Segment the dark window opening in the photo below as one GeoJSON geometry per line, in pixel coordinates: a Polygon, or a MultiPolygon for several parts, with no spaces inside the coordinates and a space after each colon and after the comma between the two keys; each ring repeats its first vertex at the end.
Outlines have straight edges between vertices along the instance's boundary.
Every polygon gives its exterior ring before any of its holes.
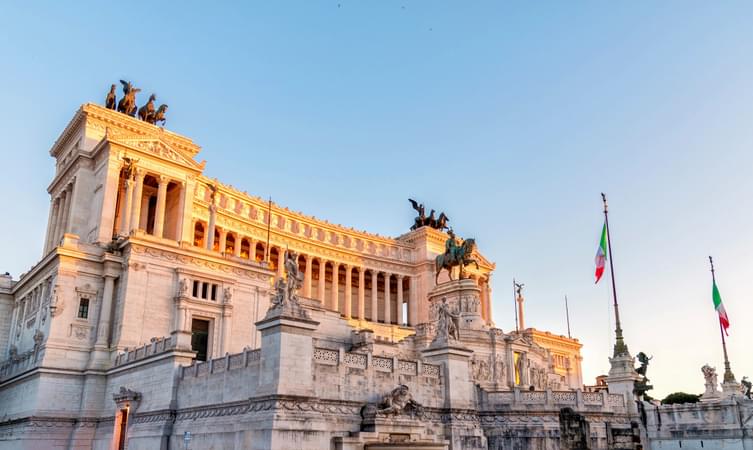
{"type": "Polygon", "coordinates": [[[200,361],[206,361],[207,359],[208,338],[209,330],[209,320],[192,319],[191,338],[191,344],[192,350],[196,352],[196,359],[200,361]]]}
{"type": "Polygon", "coordinates": [[[120,424],[118,444],[117,450],[126,450],[126,437],[128,417],[128,409],[120,409],[120,424]]]}
{"type": "Polygon", "coordinates": [[[207,283],[202,283],[202,293],[201,297],[202,299],[206,299],[207,297],[208,291],[207,293],[208,287],[207,283]]]}
{"type": "Polygon", "coordinates": [[[212,284],[211,289],[211,299],[212,301],[216,301],[217,291],[218,284],[212,284]]]}
{"type": "Polygon", "coordinates": [[[192,284],[192,295],[193,297],[197,297],[198,296],[199,286],[199,282],[194,280],[192,284]]]}
{"type": "Polygon", "coordinates": [[[88,319],[89,305],[89,299],[83,298],[81,298],[80,301],[79,306],[78,313],[77,317],[83,319],[88,319]]]}
{"type": "Polygon", "coordinates": [[[148,201],[147,216],[147,224],[146,231],[149,235],[154,233],[154,225],[156,213],[157,197],[155,196],[151,196],[148,201]]]}

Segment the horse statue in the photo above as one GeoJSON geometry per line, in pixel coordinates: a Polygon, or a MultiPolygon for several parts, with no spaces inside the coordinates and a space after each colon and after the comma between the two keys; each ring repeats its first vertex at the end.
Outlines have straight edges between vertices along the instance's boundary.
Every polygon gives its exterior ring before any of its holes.
{"type": "Polygon", "coordinates": [[[133,116],[135,116],[137,109],[136,103],[136,99],[135,95],[142,90],[138,88],[134,88],[131,82],[127,82],[123,80],[120,80],[121,85],[122,83],[124,96],[120,101],[119,100],[117,109],[119,112],[133,116]]]}
{"type": "Polygon", "coordinates": [[[105,103],[105,107],[108,109],[115,110],[116,108],[116,85],[112,84],[109,92],[106,97],[105,103]]]}
{"type": "Polygon", "coordinates": [[[166,121],[165,115],[167,108],[168,110],[168,105],[164,104],[161,104],[155,113],[151,116],[151,121],[148,122],[152,124],[157,124],[157,122],[162,122],[163,127],[166,121]]]}
{"type": "Polygon", "coordinates": [[[459,279],[463,279],[464,267],[469,264],[473,263],[479,269],[478,261],[471,257],[472,253],[475,248],[475,240],[472,238],[468,238],[459,246],[453,251],[438,255],[435,260],[435,267],[436,271],[435,278],[435,283],[438,283],[438,277],[442,270],[443,269],[447,269],[450,280],[453,280],[452,273],[452,269],[456,266],[460,266],[459,279]]]}
{"type": "Polygon", "coordinates": [[[426,216],[425,215],[425,209],[424,204],[420,204],[413,199],[408,198],[413,208],[418,214],[414,220],[414,225],[409,229],[415,230],[425,225],[426,216]]]}
{"type": "Polygon", "coordinates": [[[449,228],[447,224],[448,221],[449,223],[449,219],[444,212],[441,212],[439,216],[436,221],[436,229],[441,231],[449,228]]]}
{"type": "Polygon", "coordinates": [[[149,123],[153,123],[150,121],[155,112],[154,102],[156,99],[156,94],[151,94],[147,103],[138,109],[138,118],[149,123]]]}

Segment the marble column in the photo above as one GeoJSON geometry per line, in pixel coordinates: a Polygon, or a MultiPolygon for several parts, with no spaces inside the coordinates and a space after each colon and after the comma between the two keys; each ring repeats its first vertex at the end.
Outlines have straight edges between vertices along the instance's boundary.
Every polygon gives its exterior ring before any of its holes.
{"type": "Polygon", "coordinates": [[[307,298],[311,298],[312,271],[312,266],[313,258],[309,255],[304,255],[305,265],[304,277],[303,288],[303,296],[307,298]]]}
{"type": "Polygon", "coordinates": [[[358,298],[357,305],[358,309],[357,314],[358,319],[365,320],[365,270],[363,267],[359,267],[358,270],[359,277],[358,286],[358,298]]]}
{"type": "Polygon", "coordinates": [[[56,200],[57,204],[57,211],[55,221],[55,227],[54,225],[51,241],[51,247],[54,248],[58,246],[60,241],[60,234],[61,224],[63,216],[64,200],[64,192],[58,196],[56,200]]]}
{"type": "Polygon", "coordinates": [[[352,266],[345,264],[345,288],[344,297],[345,295],[344,304],[344,314],[346,319],[350,319],[352,316],[352,266]]]}
{"type": "Polygon", "coordinates": [[[409,277],[408,307],[408,324],[411,326],[416,326],[418,323],[418,308],[417,293],[417,279],[414,277],[409,277]]]}
{"type": "Polygon", "coordinates": [[[326,261],[319,257],[319,268],[318,291],[318,296],[317,294],[318,300],[323,304],[321,305],[326,305],[325,292],[326,294],[326,261]]]}
{"type": "Polygon", "coordinates": [[[492,315],[492,290],[490,284],[491,278],[491,274],[489,274],[485,282],[485,291],[486,302],[485,306],[486,310],[486,319],[488,324],[491,325],[493,324],[492,315]]]}
{"type": "Polygon", "coordinates": [[[125,194],[123,198],[123,207],[121,215],[121,224],[119,232],[119,235],[127,236],[129,231],[130,219],[132,204],[133,191],[134,187],[134,183],[132,179],[128,178],[125,182],[126,186],[126,190],[125,194]]]}
{"type": "Polygon", "coordinates": [[[130,221],[130,230],[134,231],[139,230],[141,209],[142,204],[143,184],[145,176],[145,172],[141,169],[136,169],[135,181],[135,185],[132,202],[132,209],[130,221]]]}
{"type": "Polygon", "coordinates": [[[159,182],[158,189],[156,210],[154,228],[154,235],[157,237],[162,238],[163,234],[165,218],[166,198],[168,184],[170,180],[165,176],[159,176],[158,181],[159,182]]]}
{"type": "Polygon", "coordinates": [[[178,218],[176,222],[175,236],[177,241],[180,242],[185,240],[184,233],[184,223],[186,216],[184,212],[186,204],[186,195],[187,183],[184,181],[180,181],[178,187],[180,189],[178,203],[180,212],[178,214],[178,218]]]}
{"type": "Polygon", "coordinates": [[[227,238],[228,232],[224,229],[220,229],[219,233],[220,233],[219,249],[220,253],[225,253],[226,249],[227,238]]]}
{"type": "Polygon", "coordinates": [[[378,322],[378,273],[380,272],[370,268],[372,277],[371,292],[371,322],[378,322]]]}
{"type": "Polygon", "coordinates": [[[238,257],[242,256],[241,255],[242,237],[237,233],[234,233],[234,256],[238,257]]]}
{"type": "Polygon", "coordinates": [[[278,254],[277,265],[277,276],[281,278],[283,278],[285,274],[285,270],[284,268],[286,255],[285,254],[286,250],[278,246],[277,250],[278,254]]]}
{"type": "Polygon", "coordinates": [[[339,312],[339,270],[340,264],[336,262],[332,262],[332,287],[330,305],[331,309],[339,312]]]}
{"type": "Polygon", "coordinates": [[[391,274],[384,272],[384,314],[385,318],[384,323],[388,324],[392,323],[391,303],[390,292],[390,284],[391,274]]]}
{"type": "Polygon", "coordinates": [[[402,326],[404,324],[403,311],[403,275],[396,275],[397,283],[397,324],[402,326]]]}
{"type": "Polygon", "coordinates": [[[52,250],[55,245],[54,236],[59,208],[59,203],[57,198],[52,200],[51,205],[50,218],[48,223],[47,240],[45,246],[45,254],[52,250]]]}
{"type": "Polygon", "coordinates": [[[104,286],[102,298],[102,305],[99,316],[95,346],[106,350],[109,346],[109,340],[112,309],[114,290],[114,285],[115,275],[106,272],[104,276],[104,286]]]}
{"type": "Polygon", "coordinates": [[[478,287],[480,291],[479,296],[480,304],[479,308],[480,310],[478,311],[481,317],[485,324],[487,320],[486,313],[486,300],[485,295],[486,293],[483,284],[483,278],[479,278],[475,280],[478,287]]]}
{"type": "Polygon", "coordinates": [[[62,227],[60,237],[62,237],[66,233],[70,231],[70,221],[72,205],[72,198],[73,184],[68,184],[65,189],[66,194],[65,199],[65,205],[63,213],[64,214],[62,223],[62,227]]]}
{"type": "Polygon", "coordinates": [[[209,204],[209,221],[206,232],[206,237],[205,241],[206,245],[206,249],[211,251],[214,246],[215,233],[216,219],[216,206],[213,204],[209,204]]]}

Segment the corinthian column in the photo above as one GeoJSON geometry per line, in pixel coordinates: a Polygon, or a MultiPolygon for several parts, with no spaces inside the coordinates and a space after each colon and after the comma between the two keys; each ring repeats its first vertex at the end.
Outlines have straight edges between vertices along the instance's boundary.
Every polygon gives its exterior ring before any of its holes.
{"type": "Polygon", "coordinates": [[[132,212],[130,220],[130,230],[135,231],[139,229],[140,223],[140,217],[142,201],[143,185],[145,174],[142,169],[136,169],[135,185],[132,202],[132,212]]]}
{"type": "Polygon", "coordinates": [[[319,271],[318,290],[318,294],[317,296],[319,301],[324,305],[326,304],[325,294],[326,290],[326,261],[320,258],[319,259],[319,271]]]}
{"type": "Polygon", "coordinates": [[[403,275],[397,275],[397,324],[402,326],[404,322],[403,313],[403,275]]]}
{"type": "Polygon", "coordinates": [[[358,270],[359,275],[358,288],[358,300],[357,304],[358,308],[357,315],[358,313],[358,319],[365,320],[365,270],[363,267],[359,267],[358,270]]]}
{"type": "Polygon", "coordinates": [[[371,269],[372,280],[371,299],[371,322],[378,322],[378,271],[371,269]]]}
{"type": "Polygon", "coordinates": [[[163,233],[165,217],[166,197],[167,186],[169,182],[169,178],[165,176],[159,176],[158,182],[159,180],[157,200],[154,229],[154,235],[159,238],[163,238],[163,233]]]}
{"type": "Polygon", "coordinates": [[[339,312],[339,270],[340,264],[336,262],[333,262],[332,282],[331,303],[331,309],[339,312]]]}
{"type": "Polygon", "coordinates": [[[352,316],[352,267],[349,265],[345,265],[346,276],[345,279],[345,289],[344,314],[346,319],[350,319],[352,316]]]}
{"type": "Polygon", "coordinates": [[[388,324],[392,323],[391,305],[390,292],[390,282],[391,274],[384,272],[384,314],[385,318],[384,323],[388,324]]]}
{"type": "Polygon", "coordinates": [[[210,203],[209,208],[209,220],[207,232],[207,236],[205,240],[206,244],[206,249],[211,250],[213,249],[215,236],[216,216],[216,206],[212,203],[210,203]]]}
{"type": "Polygon", "coordinates": [[[313,259],[310,255],[303,255],[305,259],[305,267],[303,289],[303,296],[307,298],[311,298],[312,265],[313,259]]]}
{"type": "Polygon", "coordinates": [[[131,213],[133,192],[134,184],[130,177],[125,181],[126,187],[126,194],[125,192],[122,214],[122,218],[120,230],[119,234],[124,235],[128,235],[129,230],[130,218],[131,213]]]}
{"type": "Polygon", "coordinates": [[[492,309],[491,305],[492,301],[492,290],[490,284],[491,278],[491,274],[489,274],[485,282],[485,292],[486,302],[485,306],[486,310],[486,319],[488,324],[491,325],[493,324],[492,315],[492,309]]]}

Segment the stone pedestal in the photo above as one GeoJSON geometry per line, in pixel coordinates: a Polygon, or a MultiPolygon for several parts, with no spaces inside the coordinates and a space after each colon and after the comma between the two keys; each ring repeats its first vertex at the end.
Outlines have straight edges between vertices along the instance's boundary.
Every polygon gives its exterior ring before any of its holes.
{"type": "MultiPolygon", "coordinates": [[[[488,328],[484,322],[481,315],[481,291],[477,284],[473,280],[467,279],[461,279],[442,283],[436,286],[429,292],[428,297],[432,311],[436,311],[436,304],[441,303],[445,298],[452,312],[459,314],[461,329],[470,329],[479,330],[488,328]]],[[[434,316],[429,318],[434,321],[434,316]]]]}
{"type": "Polygon", "coordinates": [[[607,379],[609,393],[623,395],[625,399],[625,403],[630,413],[637,414],[636,397],[634,393],[635,382],[641,379],[640,375],[635,371],[634,364],[634,358],[627,353],[609,359],[611,367],[607,379]]]}
{"type": "Polygon", "coordinates": [[[463,420],[464,412],[477,409],[475,391],[475,387],[470,377],[469,361],[473,351],[463,346],[458,341],[440,342],[435,341],[431,346],[422,351],[423,360],[441,366],[443,372],[442,376],[444,392],[444,406],[449,412],[449,418],[445,425],[445,436],[452,444],[451,448],[461,448],[470,450],[487,449],[486,438],[480,428],[468,427],[468,423],[463,420]]]}
{"type": "Polygon", "coordinates": [[[313,351],[312,334],[320,323],[305,317],[295,316],[282,314],[278,315],[268,315],[266,318],[256,323],[257,330],[261,331],[262,339],[260,360],[261,364],[258,395],[293,395],[310,396],[314,395],[313,376],[312,369],[313,351]]]}
{"type": "Polygon", "coordinates": [[[743,392],[741,384],[737,382],[733,379],[732,381],[726,381],[721,384],[722,390],[721,396],[724,398],[736,397],[743,398],[743,392]]]}

